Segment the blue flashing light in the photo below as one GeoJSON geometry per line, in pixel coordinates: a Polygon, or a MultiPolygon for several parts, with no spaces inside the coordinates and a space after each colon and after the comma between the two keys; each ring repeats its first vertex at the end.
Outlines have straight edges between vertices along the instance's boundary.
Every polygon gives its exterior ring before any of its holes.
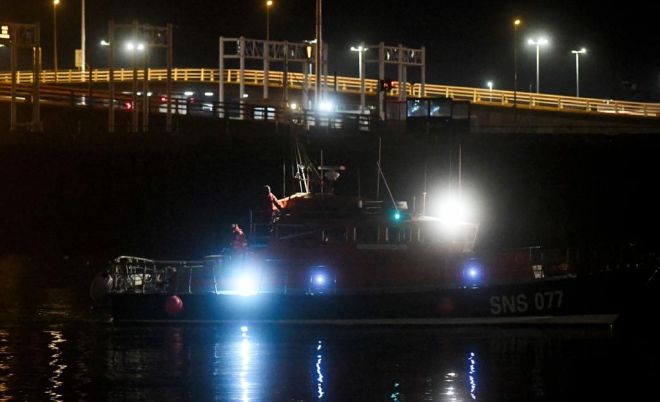
{"type": "Polygon", "coordinates": [[[325,284],[326,280],[326,278],[324,274],[320,274],[319,272],[314,278],[314,280],[317,285],[321,285],[325,284]]]}
{"type": "Polygon", "coordinates": [[[462,272],[463,280],[465,286],[474,287],[479,286],[482,282],[483,270],[481,266],[477,262],[473,261],[469,261],[463,268],[462,272]]]}
{"type": "Polygon", "coordinates": [[[468,276],[473,279],[476,279],[478,276],[478,271],[476,268],[472,267],[468,269],[468,276]]]}
{"type": "Polygon", "coordinates": [[[395,211],[393,215],[394,220],[398,221],[400,220],[402,216],[400,212],[399,211],[395,211]]]}
{"type": "Polygon", "coordinates": [[[325,266],[316,266],[311,268],[310,273],[310,279],[308,293],[311,294],[321,294],[328,293],[334,291],[335,281],[332,275],[330,270],[325,266]]]}

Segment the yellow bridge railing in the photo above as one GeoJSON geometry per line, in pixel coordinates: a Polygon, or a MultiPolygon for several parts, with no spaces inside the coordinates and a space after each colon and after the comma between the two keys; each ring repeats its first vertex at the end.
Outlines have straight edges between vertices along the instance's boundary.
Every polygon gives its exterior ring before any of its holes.
{"type": "MultiPolygon", "coordinates": [[[[517,92],[516,103],[517,107],[554,111],[627,115],[660,118],[660,103],[648,103],[544,94],[517,92]]],[[[514,103],[514,93],[510,91],[431,84],[426,84],[424,94],[420,83],[406,83],[407,93],[414,97],[433,96],[442,96],[458,100],[468,101],[477,104],[512,107],[514,103]]],[[[91,82],[96,83],[109,81],[109,69],[95,69],[84,73],[78,70],[59,70],[56,75],[53,71],[42,71],[41,82],[45,84],[75,84],[91,82]]],[[[173,68],[172,77],[175,82],[218,83],[218,69],[208,68],[173,68]]],[[[322,83],[329,88],[336,88],[340,93],[360,94],[360,79],[353,77],[341,77],[325,76],[322,83]]],[[[265,73],[261,70],[244,70],[244,84],[251,86],[263,86],[265,73]]],[[[268,87],[284,88],[284,74],[280,71],[269,71],[268,87]]],[[[304,84],[304,74],[288,72],[288,87],[294,89],[302,89],[304,84]]],[[[168,78],[166,69],[148,69],[148,78],[150,82],[164,81],[168,78]]],[[[132,81],[133,77],[133,69],[115,69],[114,80],[120,82],[132,81]]],[[[240,80],[240,69],[226,69],[223,79],[227,84],[238,84],[240,80]]],[[[374,79],[365,79],[365,91],[367,95],[377,95],[378,81],[374,79]]],[[[32,83],[33,75],[31,71],[20,71],[17,75],[17,82],[21,84],[32,83]]],[[[11,83],[11,74],[8,72],[0,72],[0,83],[11,83]]],[[[308,75],[308,88],[315,88],[315,75],[308,75]]],[[[388,95],[398,95],[399,85],[395,81],[394,88],[388,95]]],[[[144,78],[144,71],[139,70],[137,74],[140,81],[144,78]]]]}

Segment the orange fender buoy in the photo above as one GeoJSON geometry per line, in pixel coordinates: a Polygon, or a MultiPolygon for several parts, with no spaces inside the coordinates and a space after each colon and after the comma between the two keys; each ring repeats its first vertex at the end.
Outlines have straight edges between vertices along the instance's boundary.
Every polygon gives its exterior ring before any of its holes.
{"type": "Polygon", "coordinates": [[[171,295],[173,296],[168,297],[165,303],[165,310],[169,316],[176,316],[180,314],[183,310],[183,302],[179,296],[175,295],[171,295]]]}

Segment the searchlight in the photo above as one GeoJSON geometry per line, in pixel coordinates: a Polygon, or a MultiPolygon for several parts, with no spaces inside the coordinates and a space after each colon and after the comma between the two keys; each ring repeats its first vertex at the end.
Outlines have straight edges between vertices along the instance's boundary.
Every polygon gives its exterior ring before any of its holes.
{"type": "Polygon", "coordinates": [[[336,106],[333,102],[328,100],[325,100],[320,102],[318,106],[318,110],[321,112],[331,112],[335,110],[336,106]]]}
{"type": "Polygon", "coordinates": [[[260,291],[261,283],[261,275],[260,270],[252,266],[242,265],[229,270],[228,274],[225,278],[225,284],[223,293],[244,296],[251,296],[255,295],[260,291]]]}
{"type": "Polygon", "coordinates": [[[439,224],[437,229],[446,236],[453,238],[460,235],[469,227],[478,220],[475,205],[474,198],[464,191],[459,192],[449,192],[433,201],[431,201],[431,214],[437,218],[439,224]]]}

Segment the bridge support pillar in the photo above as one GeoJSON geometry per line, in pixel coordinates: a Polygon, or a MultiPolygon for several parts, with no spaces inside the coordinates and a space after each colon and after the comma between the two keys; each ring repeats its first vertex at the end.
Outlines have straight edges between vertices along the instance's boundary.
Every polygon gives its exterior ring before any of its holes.
{"type": "Polygon", "coordinates": [[[219,104],[218,115],[219,118],[224,118],[224,105],[225,99],[224,82],[224,78],[225,66],[224,62],[225,48],[224,39],[221,35],[219,41],[219,59],[218,82],[218,100],[219,104]]]}
{"type": "MultiPolygon", "coordinates": [[[[378,77],[380,83],[385,77],[385,51],[384,42],[380,42],[378,46],[378,77]]],[[[378,88],[378,111],[380,120],[385,120],[385,111],[384,109],[385,93],[378,88]]]]}
{"type": "Polygon", "coordinates": [[[263,69],[264,73],[263,86],[263,99],[268,99],[269,93],[268,94],[269,82],[269,70],[270,66],[269,57],[270,43],[267,39],[265,42],[264,40],[263,55],[263,69]]]}

